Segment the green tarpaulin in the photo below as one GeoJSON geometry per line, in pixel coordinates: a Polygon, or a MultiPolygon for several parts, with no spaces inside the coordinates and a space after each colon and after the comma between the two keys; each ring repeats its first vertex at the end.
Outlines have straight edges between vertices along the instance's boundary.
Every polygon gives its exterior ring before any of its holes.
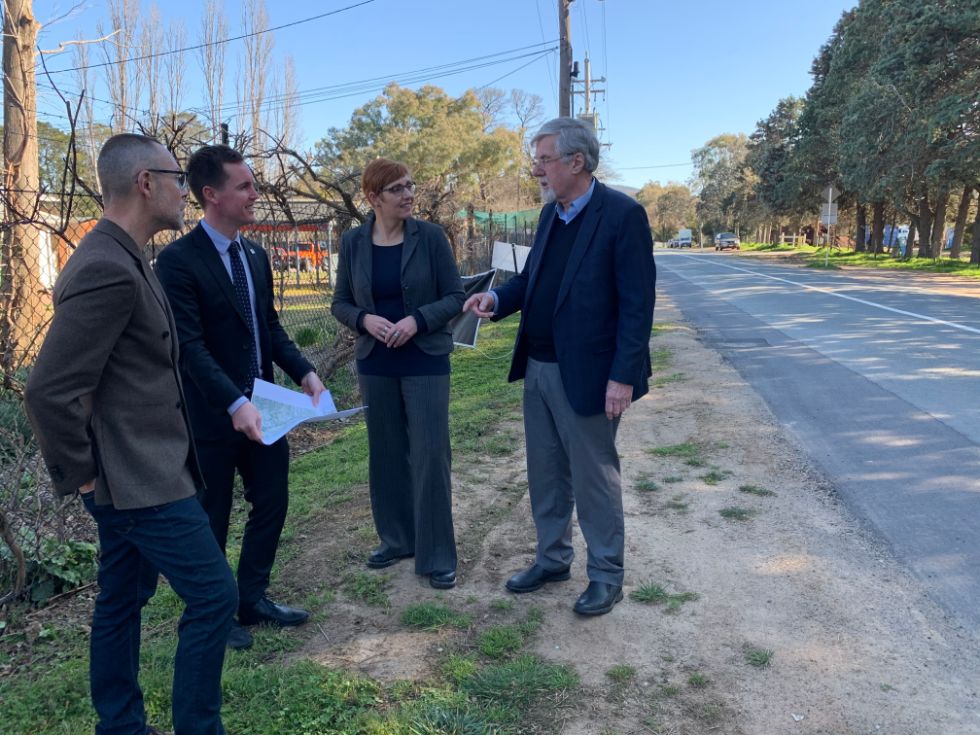
{"type": "MultiPolygon", "coordinates": [[[[494,226],[503,228],[536,227],[540,213],[540,208],[505,212],[490,212],[474,211],[473,216],[476,222],[482,226],[492,221],[494,226]]],[[[460,210],[457,214],[458,219],[466,219],[469,213],[465,210],[460,210]]]]}

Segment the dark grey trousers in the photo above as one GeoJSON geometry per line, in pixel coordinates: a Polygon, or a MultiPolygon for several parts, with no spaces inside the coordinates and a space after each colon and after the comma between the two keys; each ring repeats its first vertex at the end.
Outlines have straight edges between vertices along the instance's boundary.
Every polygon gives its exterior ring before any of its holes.
{"type": "Polygon", "coordinates": [[[569,566],[574,556],[571,540],[573,509],[577,506],[578,521],[588,548],[587,572],[589,580],[621,586],[624,578],[624,522],[620,478],[620,466],[615,441],[619,420],[609,421],[604,414],[586,417],[575,414],[566,397],[557,363],[546,363],[529,360],[524,385],[524,416],[530,501],[537,534],[537,564],[550,571],[569,566]]]}
{"type": "Polygon", "coordinates": [[[359,380],[362,395],[367,406],[366,413],[369,444],[369,472],[371,505],[381,550],[401,555],[415,554],[415,573],[420,574],[455,570],[457,565],[451,502],[451,455],[448,421],[450,375],[395,377],[360,375],[359,380]]]}

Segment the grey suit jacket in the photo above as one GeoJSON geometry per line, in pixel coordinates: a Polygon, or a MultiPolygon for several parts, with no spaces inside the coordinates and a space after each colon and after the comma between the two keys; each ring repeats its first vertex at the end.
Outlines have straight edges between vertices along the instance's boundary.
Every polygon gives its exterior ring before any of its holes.
{"type": "MultiPolygon", "coordinates": [[[[405,222],[405,236],[402,256],[401,275],[405,314],[410,315],[418,309],[426,323],[426,332],[416,335],[414,342],[424,352],[434,355],[449,354],[453,349],[452,332],[447,323],[461,311],[464,298],[464,291],[448,240],[440,226],[410,218],[405,222]]],[[[331,310],[336,319],[356,332],[361,314],[375,314],[375,306],[373,298],[372,233],[374,218],[373,214],[364,224],[344,234],[340,253],[335,290],[331,310]]],[[[370,334],[361,333],[356,344],[356,357],[361,360],[368,356],[376,341],[370,334]]]]}
{"type": "Polygon", "coordinates": [[[76,492],[80,485],[96,477],[95,499],[98,504],[112,504],[119,509],[150,507],[192,496],[201,482],[179,375],[176,328],[164,291],[134,241],[115,223],[103,218],[78,246],[54,286],[54,317],[28,381],[24,402],[56,491],[65,496],[76,492]]]}

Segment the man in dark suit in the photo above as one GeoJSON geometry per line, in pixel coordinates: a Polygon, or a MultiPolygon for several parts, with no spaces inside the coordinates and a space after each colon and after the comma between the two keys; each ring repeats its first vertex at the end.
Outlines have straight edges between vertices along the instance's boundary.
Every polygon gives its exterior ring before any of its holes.
{"type": "Polygon", "coordinates": [[[251,504],[238,564],[239,616],[227,642],[232,648],[248,648],[252,637],[243,626],[264,623],[286,626],[303,624],[309,613],[270,601],[266,592],[288,506],[288,445],[285,437],[269,446],[261,444],[261,416],[250,400],[255,377],[273,382],[273,363],[279,365],[316,403],[324,388],[313,368],[286,334],[275,310],[271,267],[263,250],[239,235],[238,229],[255,221],[253,207],[258,198],[253,174],[238,152],[226,146],[205,146],[193,154],[187,163],[190,189],[204,210],[204,217],[195,229],[166,248],[157,257],[156,270],[173,308],[181,349],[181,370],[186,388],[188,407],[206,487],[202,501],[221,549],[225,550],[236,470],[242,479],[245,499],[251,504]]]}
{"type": "Polygon", "coordinates": [[[97,524],[100,544],[99,587],[91,626],[90,679],[93,704],[99,717],[97,732],[124,735],[151,735],[160,731],[148,726],[139,684],[140,612],[154,593],[160,571],[186,605],[179,629],[173,686],[173,722],[178,735],[222,735],[220,677],[227,637],[237,604],[235,581],[195,494],[202,485],[179,374],[176,328],[164,293],[141,250],[156,232],[182,228],[187,193],[185,176],[170,153],[155,140],[140,135],[124,134],[111,137],[101,151],[97,163],[105,214],[70,257],[54,288],[54,317],[27,384],[25,405],[56,491],[62,495],[78,494],[97,524]]]}
{"type": "Polygon", "coordinates": [[[537,534],[536,563],[508,580],[506,587],[514,593],[531,592],[550,582],[569,580],[572,559],[571,520],[575,505],[588,550],[588,585],[573,607],[581,615],[607,614],[621,598],[624,573],[624,531],[619,462],[614,439],[620,418],[631,402],[646,394],[651,371],[648,345],[653,317],[655,273],[649,224],[643,207],[634,200],[599,183],[592,175],[598,165],[599,144],[591,127],[577,119],[557,118],[545,124],[532,141],[536,151],[532,172],[539,182],[545,203],[525,269],[499,289],[470,297],[463,307],[480,317],[499,319],[520,310],[522,314],[508,380],[524,379],[524,407],[530,501],[537,534]]]}

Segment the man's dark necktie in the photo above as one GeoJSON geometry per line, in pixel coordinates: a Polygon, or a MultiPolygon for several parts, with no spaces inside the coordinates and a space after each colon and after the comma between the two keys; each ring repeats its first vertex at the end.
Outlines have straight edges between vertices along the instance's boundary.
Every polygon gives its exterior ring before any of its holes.
{"type": "Polygon", "coordinates": [[[249,365],[246,376],[247,382],[247,388],[250,394],[255,379],[261,375],[258,363],[255,337],[256,333],[244,264],[240,253],[241,247],[237,241],[232,241],[228,250],[230,259],[233,284],[240,308],[245,316],[250,335],[248,358],[249,365]]]}

